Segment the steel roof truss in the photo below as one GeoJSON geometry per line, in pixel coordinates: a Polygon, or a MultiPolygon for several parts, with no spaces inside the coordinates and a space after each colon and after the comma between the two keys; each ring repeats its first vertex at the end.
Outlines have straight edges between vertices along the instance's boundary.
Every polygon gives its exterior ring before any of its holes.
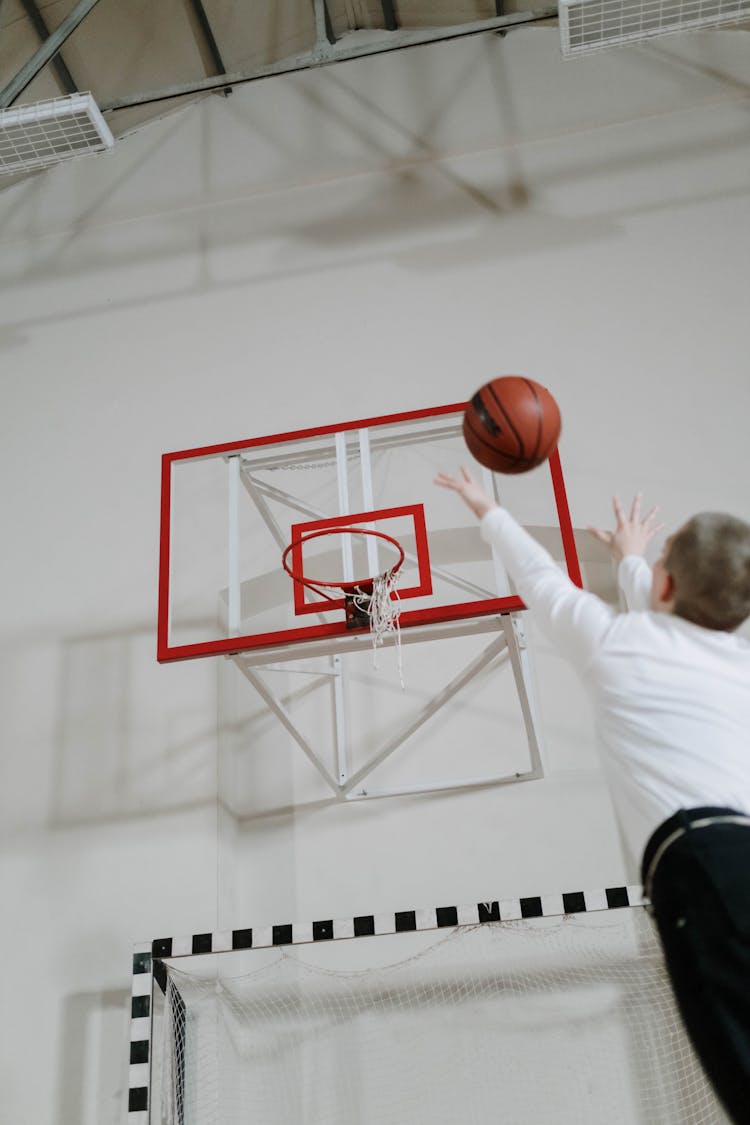
{"type": "Polygon", "coordinates": [[[0,93],[0,108],[8,108],[42,70],[58,53],[62,46],[100,0],[79,0],[79,2],[53,33],[49,35],[37,51],[0,93]]]}

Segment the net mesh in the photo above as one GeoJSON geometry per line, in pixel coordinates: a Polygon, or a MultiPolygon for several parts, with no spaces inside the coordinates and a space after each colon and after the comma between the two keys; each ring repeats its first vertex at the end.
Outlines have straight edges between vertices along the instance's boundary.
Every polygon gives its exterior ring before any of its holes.
{"type": "Polygon", "coordinates": [[[360,612],[366,613],[369,618],[373,649],[373,668],[378,669],[378,649],[383,646],[387,638],[393,637],[397,655],[397,664],[401,687],[404,688],[403,665],[399,619],[400,615],[400,602],[398,596],[398,587],[401,571],[397,569],[388,571],[372,579],[372,592],[355,594],[353,598],[354,604],[360,612]]]}
{"type": "Polygon", "coordinates": [[[169,968],[163,1048],[162,1125],[233,1125],[237,1123],[344,1125],[401,1122],[431,1125],[496,1121],[623,1125],[712,1125],[726,1121],[680,1025],[656,937],[642,908],[609,913],[462,927],[389,965],[376,964],[393,936],[325,944],[329,962],[343,959],[346,947],[364,947],[373,967],[340,969],[322,963],[319,945],[274,954],[275,961],[258,971],[230,976],[232,955],[222,955],[210,976],[169,968]]]}

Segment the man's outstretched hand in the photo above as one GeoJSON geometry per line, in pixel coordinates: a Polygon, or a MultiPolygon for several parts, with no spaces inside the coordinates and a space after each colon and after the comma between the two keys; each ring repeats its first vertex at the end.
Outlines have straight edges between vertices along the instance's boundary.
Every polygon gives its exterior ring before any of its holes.
{"type": "Polygon", "coordinates": [[[497,506],[496,502],[491,499],[465,466],[460,467],[460,477],[454,477],[441,472],[436,475],[434,483],[440,486],[457,492],[472,511],[480,519],[489,511],[497,506]]]}
{"type": "Polygon", "coordinates": [[[587,529],[593,536],[606,545],[612,556],[618,561],[629,555],[643,556],[649,542],[663,528],[663,524],[655,525],[653,521],[659,508],[653,507],[645,517],[641,520],[640,510],[641,494],[638,494],[633,501],[629,516],[626,516],[619,497],[613,496],[613,505],[616,521],[616,528],[612,531],[590,527],[587,529]]]}

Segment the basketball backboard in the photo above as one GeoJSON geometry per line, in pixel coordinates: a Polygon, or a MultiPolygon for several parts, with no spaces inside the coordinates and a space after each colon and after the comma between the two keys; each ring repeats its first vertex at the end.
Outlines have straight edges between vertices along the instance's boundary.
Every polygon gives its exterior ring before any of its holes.
{"type": "MultiPolygon", "coordinates": [[[[282,567],[282,554],[289,544],[316,530],[348,524],[369,528],[397,539],[406,553],[399,584],[401,630],[472,620],[524,608],[488,546],[481,540],[476,522],[457,496],[432,484],[438,470],[455,472],[460,464],[471,464],[502,503],[562,561],[573,581],[580,585],[580,571],[558,452],[545,465],[521,476],[495,476],[474,463],[462,439],[463,402],[169,453],[163,456],[158,642],[159,661],[254,651],[290,657],[349,642],[368,630],[347,628],[342,602],[321,599],[292,580],[282,567]]],[[[378,537],[340,535],[311,536],[292,556],[309,577],[334,580],[364,577],[385,571],[396,558],[390,545],[378,537]]]]}

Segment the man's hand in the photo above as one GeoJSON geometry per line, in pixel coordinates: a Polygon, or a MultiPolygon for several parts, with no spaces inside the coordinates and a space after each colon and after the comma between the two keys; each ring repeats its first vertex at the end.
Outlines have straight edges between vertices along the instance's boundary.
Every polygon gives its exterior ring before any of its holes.
{"type": "Polygon", "coordinates": [[[653,507],[645,518],[641,519],[640,512],[641,493],[633,501],[629,517],[626,517],[619,498],[613,496],[613,505],[616,521],[615,531],[610,531],[589,527],[588,531],[596,538],[607,546],[612,556],[618,561],[629,555],[643,556],[648,543],[663,528],[663,524],[654,525],[653,521],[659,508],[653,507]]]}
{"type": "Polygon", "coordinates": [[[490,498],[466,467],[460,466],[461,478],[450,476],[441,472],[435,477],[434,483],[440,486],[457,492],[472,511],[480,519],[489,511],[497,506],[496,502],[490,498]]]}

